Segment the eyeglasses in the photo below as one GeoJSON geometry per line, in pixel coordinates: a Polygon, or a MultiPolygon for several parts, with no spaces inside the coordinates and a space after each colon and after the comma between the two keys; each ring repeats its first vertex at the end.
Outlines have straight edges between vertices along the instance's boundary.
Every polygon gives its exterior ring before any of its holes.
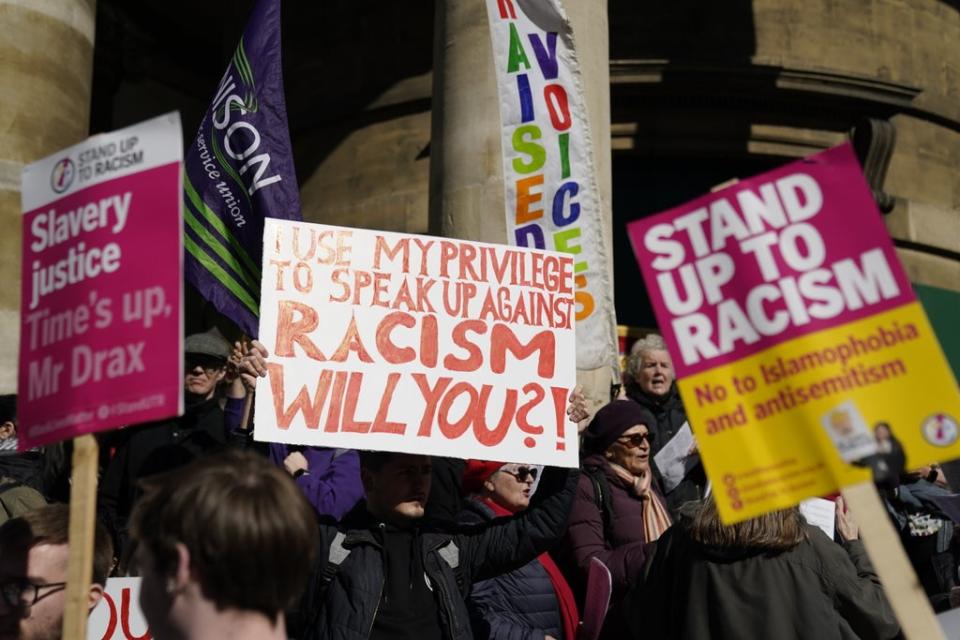
{"type": "Polygon", "coordinates": [[[7,606],[12,608],[29,607],[34,605],[41,599],[66,588],[66,582],[51,583],[38,585],[32,583],[25,579],[12,579],[0,583],[0,597],[7,606]]]}
{"type": "Polygon", "coordinates": [[[625,446],[633,448],[639,448],[644,442],[648,442],[652,439],[650,433],[635,434],[618,438],[617,442],[625,446]]]}
{"type": "Polygon", "coordinates": [[[527,467],[523,466],[513,470],[502,468],[500,470],[514,477],[519,482],[527,482],[528,477],[535,482],[538,474],[538,469],[535,467],[527,467]]]}

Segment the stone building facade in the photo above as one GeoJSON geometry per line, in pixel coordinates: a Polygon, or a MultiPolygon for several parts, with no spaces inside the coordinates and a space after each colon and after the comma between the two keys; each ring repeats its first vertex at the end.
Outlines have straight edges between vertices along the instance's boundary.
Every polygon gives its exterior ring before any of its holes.
{"type": "MultiPolygon", "coordinates": [[[[855,125],[868,143],[873,184],[889,209],[886,224],[957,368],[960,352],[960,310],[960,4],[955,0],[737,0],[713,4],[689,0],[608,1],[576,2],[574,26],[589,69],[588,89],[595,129],[600,132],[606,186],[618,317],[623,325],[650,326],[653,319],[623,229],[627,221],[673,206],[732,178],[750,175],[842,142],[855,125]]],[[[450,49],[450,37],[435,37],[435,22],[450,1],[403,3],[356,0],[349,2],[287,2],[284,6],[284,56],[289,118],[306,219],[314,221],[413,232],[440,232],[444,221],[430,215],[430,165],[440,156],[431,126],[431,109],[439,106],[434,70],[450,49]]],[[[188,138],[197,125],[245,21],[252,1],[98,0],[0,0],[0,74],[7,98],[0,103],[0,219],[10,232],[1,237],[0,268],[12,284],[19,280],[18,176],[21,165],[83,138],[89,121],[92,132],[120,127],[172,109],[181,109],[188,138]]],[[[0,292],[1,386],[10,387],[14,367],[18,288],[10,285],[0,292]]],[[[503,216],[499,211],[477,210],[468,216],[503,216]]],[[[483,88],[463,86],[482,101],[483,88]]]]}

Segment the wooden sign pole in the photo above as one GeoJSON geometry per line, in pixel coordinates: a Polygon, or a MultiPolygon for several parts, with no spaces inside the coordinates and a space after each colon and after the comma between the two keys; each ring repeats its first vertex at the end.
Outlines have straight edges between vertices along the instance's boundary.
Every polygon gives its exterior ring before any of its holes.
{"type": "Polygon", "coordinates": [[[842,488],[842,495],[852,511],[860,530],[861,539],[897,618],[905,637],[909,640],[929,640],[944,637],[941,628],[895,531],[874,484],[868,481],[842,488]]]}
{"type": "Polygon", "coordinates": [[[92,579],[96,509],[98,454],[98,444],[93,435],[85,435],[74,439],[70,500],[69,551],[63,632],[63,640],[85,640],[89,605],[89,589],[92,579]]]}

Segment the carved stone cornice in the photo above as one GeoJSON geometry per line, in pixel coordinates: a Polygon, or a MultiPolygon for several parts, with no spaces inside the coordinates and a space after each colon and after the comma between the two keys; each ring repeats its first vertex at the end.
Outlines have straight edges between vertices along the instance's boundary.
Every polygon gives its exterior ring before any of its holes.
{"type": "Polygon", "coordinates": [[[745,100],[762,103],[785,100],[803,104],[803,99],[819,105],[837,99],[843,102],[859,105],[858,113],[871,112],[888,117],[897,113],[904,113],[960,132],[960,107],[924,94],[922,101],[917,99],[923,92],[923,88],[880,78],[820,69],[752,63],[716,65],[673,61],[662,59],[620,60],[610,62],[611,91],[627,94],[655,92],[659,96],[691,102],[720,104],[745,100]]]}

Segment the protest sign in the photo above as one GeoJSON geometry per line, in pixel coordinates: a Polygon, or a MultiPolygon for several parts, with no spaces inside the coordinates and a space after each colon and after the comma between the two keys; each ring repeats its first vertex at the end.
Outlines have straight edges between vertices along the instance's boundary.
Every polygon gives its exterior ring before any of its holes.
{"type": "Polygon", "coordinates": [[[960,394],[928,321],[899,262],[850,145],[843,145],[702,197],[680,207],[629,224],[628,231],[662,331],[672,355],[679,386],[724,522],[745,519],[870,478],[868,468],[880,458],[895,460],[901,447],[909,467],[960,456],[957,419],[960,414],[960,394]]]}
{"type": "Polygon", "coordinates": [[[577,350],[577,368],[587,370],[610,366],[619,380],[612,285],[607,270],[607,259],[602,236],[604,228],[586,108],[571,24],[558,0],[487,0],[499,99],[508,242],[518,246],[554,250],[574,255],[577,350]]]}
{"type": "Polygon", "coordinates": [[[182,412],[182,270],[180,190],[182,153],[179,114],[173,113],[115,132],[99,135],[25,167],[22,179],[23,233],[20,355],[18,377],[18,436],[21,449],[128,424],[172,416],[182,412]]]}
{"type": "Polygon", "coordinates": [[[829,539],[834,540],[836,513],[836,505],[834,501],[821,498],[810,498],[800,502],[799,507],[801,513],[808,523],[821,529],[829,539]]]}
{"type": "Polygon", "coordinates": [[[141,578],[108,578],[103,598],[90,613],[87,626],[86,640],[151,640],[152,636],[147,628],[147,624],[139,605],[139,597],[141,578]]]}
{"type": "Polygon", "coordinates": [[[567,466],[577,466],[577,429],[565,419],[567,399],[575,383],[573,259],[567,255],[458,240],[266,219],[264,238],[260,339],[270,352],[267,379],[257,383],[255,438],[259,440],[349,448],[383,450],[567,466]]]}

